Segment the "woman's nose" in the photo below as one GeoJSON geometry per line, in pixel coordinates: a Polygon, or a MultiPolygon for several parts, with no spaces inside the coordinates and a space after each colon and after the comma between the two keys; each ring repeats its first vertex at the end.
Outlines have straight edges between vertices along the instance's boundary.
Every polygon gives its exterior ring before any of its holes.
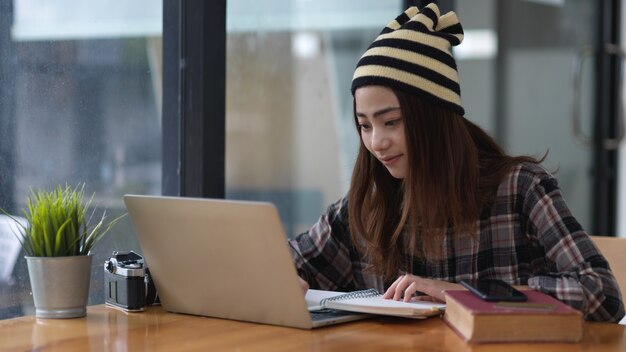
{"type": "Polygon", "coordinates": [[[390,141],[387,135],[384,131],[374,129],[372,135],[372,149],[375,150],[383,150],[389,147],[390,143],[390,141]]]}

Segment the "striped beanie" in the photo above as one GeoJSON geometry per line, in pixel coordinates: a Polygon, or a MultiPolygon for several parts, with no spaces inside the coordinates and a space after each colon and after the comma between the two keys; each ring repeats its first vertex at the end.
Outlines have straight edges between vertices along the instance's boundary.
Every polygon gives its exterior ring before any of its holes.
{"type": "Polygon", "coordinates": [[[437,5],[432,3],[420,10],[416,7],[411,7],[386,26],[360,59],[354,73],[351,89],[353,96],[357,88],[368,85],[382,85],[417,96],[439,106],[453,111],[463,116],[464,110],[461,104],[459,81],[456,64],[451,52],[451,47],[460,44],[463,39],[463,30],[455,12],[449,12],[441,16],[437,5]]]}

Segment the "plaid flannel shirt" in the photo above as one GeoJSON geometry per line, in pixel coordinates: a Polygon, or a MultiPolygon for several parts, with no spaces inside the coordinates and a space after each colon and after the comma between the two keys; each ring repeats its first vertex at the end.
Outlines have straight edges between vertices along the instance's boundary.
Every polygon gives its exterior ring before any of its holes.
{"type": "MultiPolygon", "coordinates": [[[[412,273],[418,276],[457,283],[463,279],[497,278],[516,285],[527,285],[532,289],[546,293],[581,311],[588,320],[618,322],[624,315],[624,308],[619,288],[607,262],[571,213],[562,196],[555,178],[538,165],[524,163],[513,169],[500,185],[494,202],[483,210],[479,222],[478,234],[455,236],[450,228],[445,237],[444,259],[433,264],[413,257],[412,273]]],[[[369,265],[353,244],[348,227],[347,199],[343,198],[330,206],[313,227],[290,242],[293,258],[299,275],[308,281],[311,287],[325,290],[348,291],[373,287],[382,292],[385,288],[382,278],[365,270],[369,265]]]]}

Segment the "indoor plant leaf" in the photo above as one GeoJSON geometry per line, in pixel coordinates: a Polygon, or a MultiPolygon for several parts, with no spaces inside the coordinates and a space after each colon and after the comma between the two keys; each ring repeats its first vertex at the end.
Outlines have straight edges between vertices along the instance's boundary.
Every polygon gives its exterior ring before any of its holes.
{"type": "Polygon", "coordinates": [[[66,187],[57,186],[51,191],[35,191],[31,189],[27,201],[27,206],[23,213],[28,225],[23,224],[3,210],[1,210],[19,225],[16,235],[26,255],[33,257],[69,256],[88,255],[97,242],[126,214],[125,214],[105,224],[106,212],[98,219],[94,221],[95,209],[90,209],[93,200],[94,194],[85,202],[84,197],[84,183],[76,187],[64,186],[66,187]],[[85,219],[88,213],[90,218],[85,219]],[[96,225],[91,225],[93,220],[96,225]]]}

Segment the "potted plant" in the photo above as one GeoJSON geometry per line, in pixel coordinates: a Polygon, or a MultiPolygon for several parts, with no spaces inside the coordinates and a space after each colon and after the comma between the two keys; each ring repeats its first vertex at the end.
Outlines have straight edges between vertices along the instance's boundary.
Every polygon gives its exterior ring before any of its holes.
{"type": "Polygon", "coordinates": [[[27,200],[27,209],[23,210],[27,225],[12,217],[18,226],[16,236],[20,242],[25,253],[37,318],[72,318],[85,316],[89,290],[92,258],[91,251],[94,246],[125,214],[105,224],[106,212],[99,218],[94,219],[95,210],[90,210],[93,194],[88,201],[84,202],[84,184],[76,187],[58,186],[52,191],[31,191],[27,200]]]}

